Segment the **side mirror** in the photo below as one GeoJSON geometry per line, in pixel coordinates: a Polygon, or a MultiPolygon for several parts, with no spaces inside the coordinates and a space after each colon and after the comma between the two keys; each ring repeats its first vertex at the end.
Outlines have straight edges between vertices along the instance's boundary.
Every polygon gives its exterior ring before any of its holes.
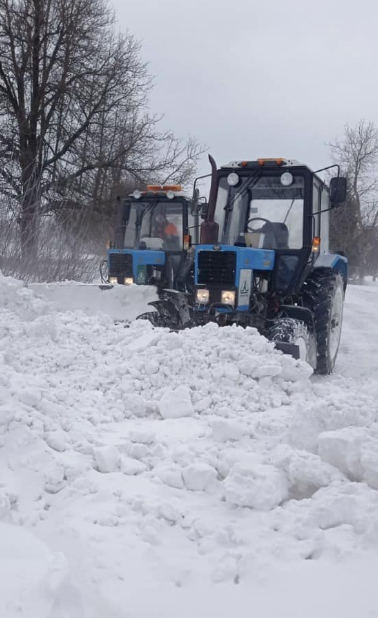
{"type": "Polygon", "coordinates": [[[344,177],[335,177],[331,179],[330,186],[330,204],[332,208],[343,203],[346,201],[347,191],[347,179],[344,177]]]}
{"type": "Polygon", "coordinates": [[[205,202],[201,205],[200,213],[200,217],[205,220],[207,216],[208,208],[208,204],[209,203],[205,202]]]}

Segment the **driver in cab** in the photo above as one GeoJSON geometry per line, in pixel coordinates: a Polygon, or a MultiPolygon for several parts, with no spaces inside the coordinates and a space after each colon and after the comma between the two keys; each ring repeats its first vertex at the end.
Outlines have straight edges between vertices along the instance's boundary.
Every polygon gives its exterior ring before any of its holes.
{"type": "Polygon", "coordinates": [[[156,220],[155,232],[156,236],[162,239],[166,245],[172,246],[172,250],[177,247],[179,249],[179,233],[176,225],[169,221],[164,214],[159,213],[156,217],[155,222],[156,220]]]}

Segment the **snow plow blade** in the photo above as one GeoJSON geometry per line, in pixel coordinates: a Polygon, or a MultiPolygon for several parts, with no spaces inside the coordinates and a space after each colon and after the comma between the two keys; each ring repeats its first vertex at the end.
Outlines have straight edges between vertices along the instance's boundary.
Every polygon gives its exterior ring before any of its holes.
{"type": "Polygon", "coordinates": [[[65,283],[32,283],[27,286],[39,296],[52,303],[57,311],[75,311],[80,310],[88,315],[105,314],[115,321],[128,323],[137,318],[140,313],[148,310],[150,303],[158,299],[156,288],[152,286],[129,285],[131,286],[104,284],[85,284],[73,282],[65,283]]]}
{"type": "Polygon", "coordinates": [[[293,344],[286,342],[274,342],[275,344],[276,349],[281,351],[285,354],[291,355],[294,359],[298,360],[300,357],[300,349],[298,345],[293,344]]]}
{"type": "Polygon", "coordinates": [[[163,290],[158,300],[152,301],[148,304],[154,307],[155,311],[150,311],[139,315],[137,319],[142,319],[149,320],[154,326],[167,327],[173,330],[179,330],[191,327],[195,325],[192,315],[187,295],[185,293],[174,290],[163,290]]]}

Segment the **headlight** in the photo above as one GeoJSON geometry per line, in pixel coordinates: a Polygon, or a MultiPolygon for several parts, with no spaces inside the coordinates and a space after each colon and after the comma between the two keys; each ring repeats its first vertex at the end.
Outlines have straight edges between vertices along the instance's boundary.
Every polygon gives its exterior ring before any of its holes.
{"type": "Polygon", "coordinates": [[[221,303],[223,304],[234,305],[235,303],[235,291],[222,291],[221,294],[221,303]]]}
{"type": "Polygon", "coordinates": [[[170,199],[170,200],[175,198],[175,192],[171,190],[168,190],[166,194],[167,198],[170,199]]]}
{"type": "Polygon", "coordinates": [[[196,302],[200,304],[207,304],[209,301],[209,290],[207,289],[197,289],[196,294],[196,302]]]}
{"type": "Polygon", "coordinates": [[[124,278],[124,284],[127,285],[131,285],[135,282],[134,281],[133,277],[128,277],[124,278]]]}
{"type": "Polygon", "coordinates": [[[116,277],[109,277],[109,283],[115,285],[113,284],[117,284],[118,282],[118,278],[116,277]]]}
{"type": "Polygon", "coordinates": [[[134,199],[139,199],[143,196],[142,195],[141,191],[137,190],[135,190],[132,195],[133,195],[134,199]]]}

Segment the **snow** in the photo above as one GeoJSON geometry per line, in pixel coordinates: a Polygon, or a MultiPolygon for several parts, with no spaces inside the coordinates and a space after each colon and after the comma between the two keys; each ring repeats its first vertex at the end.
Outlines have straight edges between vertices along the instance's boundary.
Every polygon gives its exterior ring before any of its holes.
{"type": "Polygon", "coordinates": [[[267,511],[276,507],[288,499],[288,482],[287,475],[275,466],[267,464],[249,463],[249,465],[244,464],[236,464],[232,467],[230,472],[225,481],[225,495],[226,501],[237,506],[248,507],[263,511],[267,511]]]}
{"type": "Polygon", "coordinates": [[[68,301],[61,305],[11,279],[0,278],[0,616],[32,618],[147,618],[251,616],[328,618],[378,615],[375,574],[378,566],[378,386],[376,356],[378,286],[349,286],[345,313],[346,319],[337,371],[328,378],[312,376],[309,366],[279,353],[253,329],[202,327],[174,334],[133,319],[135,307],[125,304],[124,318],[130,325],[117,324],[104,307],[80,310],[68,301]],[[354,316],[357,308],[364,313],[364,319],[354,316]]]}
{"type": "Polygon", "coordinates": [[[197,491],[205,491],[215,485],[217,477],[217,471],[211,466],[205,463],[193,463],[183,468],[182,473],[184,484],[188,490],[197,491]]]}
{"type": "Polygon", "coordinates": [[[147,311],[153,311],[152,307],[147,304],[158,299],[155,287],[133,285],[129,286],[117,285],[111,288],[98,284],[84,284],[76,282],[68,281],[59,283],[32,283],[28,286],[35,294],[51,303],[56,310],[63,311],[82,311],[91,316],[103,312],[114,320],[125,321],[133,320],[139,315],[147,311]]]}
{"type": "Polygon", "coordinates": [[[109,445],[104,447],[94,448],[94,454],[96,465],[97,470],[102,473],[108,473],[113,472],[119,469],[120,463],[121,458],[118,449],[114,446],[109,445]]]}
{"type": "Polygon", "coordinates": [[[159,402],[159,410],[162,417],[166,419],[169,418],[179,418],[193,415],[194,411],[191,399],[191,394],[189,389],[187,386],[181,385],[175,389],[166,391],[159,402]]]}
{"type": "Polygon", "coordinates": [[[79,591],[72,586],[70,579],[69,567],[66,559],[62,553],[52,553],[48,547],[25,529],[14,526],[0,521],[0,615],[9,618],[17,616],[26,616],[44,618],[55,616],[78,618],[84,614],[79,591]]]}

